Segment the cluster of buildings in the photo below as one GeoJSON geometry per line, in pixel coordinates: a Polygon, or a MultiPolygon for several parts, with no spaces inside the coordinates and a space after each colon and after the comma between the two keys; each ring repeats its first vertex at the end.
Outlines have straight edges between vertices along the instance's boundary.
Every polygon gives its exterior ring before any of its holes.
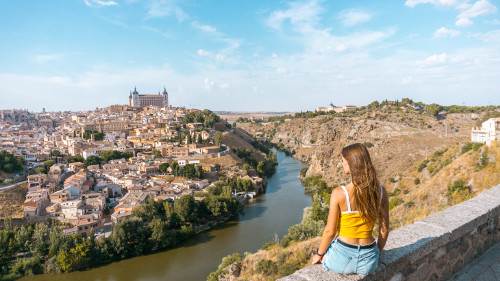
{"type": "Polygon", "coordinates": [[[333,106],[335,105],[331,104],[327,107],[320,107],[316,108],[316,112],[320,111],[325,112],[335,111],[336,113],[347,112],[345,111],[356,110],[358,107],[354,105],[337,106],[333,106]]]}
{"type": "MultiPolygon", "coordinates": [[[[122,218],[130,215],[133,210],[151,198],[155,200],[175,200],[186,194],[193,195],[197,191],[203,191],[212,183],[207,179],[192,180],[159,173],[160,164],[177,162],[179,166],[190,165],[200,165],[204,172],[208,174],[217,172],[212,160],[232,153],[228,147],[215,145],[213,139],[214,129],[206,128],[200,123],[184,123],[184,116],[195,109],[176,108],[168,105],[168,94],[165,89],[162,95],[139,95],[136,89],[129,96],[130,105],[116,105],[85,112],[43,112],[34,114],[23,110],[2,111],[0,117],[0,150],[5,150],[26,160],[27,168],[42,165],[47,160],[55,161],[46,174],[32,174],[27,176],[29,189],[24,204],[24,216],[29,220],[57,219],[72,226],[65,230],[66,234],[78,233],[89,236],[91,228],[97,233],[104,233],[111,228],[111,224],[122,218]],[[110,150],[122,153],[129,152],[130,158],[114,159],[100,165],[90,165],[84,161],[92,156],[101,156],[101,152],[110,150]],[[67,158],[81,156],[83,161],[66,164],[67,158]],[[57,150],[63,156],[50,154],[57,150]]],[[[257,191],[263,189],[262,178],[238,175],[252,180],[257,191]]],[[[230,173],[238,169],[223,167],[230,173]]],[[[213,178],[219,179],[215,173],[213,178]]]]}
{"type": "Polygon", "coordinates": [[[500,117],[495,118],[491,118],[484,122],[483,122],[481,127],[473,127],[471,131],[471,142],[485,143],[489,146],[493,142],[500,139],[500,117]]]}

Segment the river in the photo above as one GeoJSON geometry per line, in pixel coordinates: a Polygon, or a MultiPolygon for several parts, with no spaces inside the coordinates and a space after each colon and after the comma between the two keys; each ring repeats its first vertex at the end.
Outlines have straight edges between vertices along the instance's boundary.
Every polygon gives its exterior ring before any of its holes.
{"type": "Polygon", "coordinates": [[[267,192],[253,200],[236,219],[197,235],[181,243],[175,248],[159,253],[129,259],[85,271],[75,272],[64,274],[48,274],[23,277],[21,281],[133,281],[178,280],[182,281],[205,280],[209,273],[216,270],[223,257],[233,253],[255,252],[265,243],[273,240],[276,232],[281,239],[289,227],[300,222],[304,208],[312,204],[311,198],[305,194],[299,178],[300,169],[305,165],[279,151],[277,157],[279,164],[276,168],[276,172],[268,181],[267,192]]]}

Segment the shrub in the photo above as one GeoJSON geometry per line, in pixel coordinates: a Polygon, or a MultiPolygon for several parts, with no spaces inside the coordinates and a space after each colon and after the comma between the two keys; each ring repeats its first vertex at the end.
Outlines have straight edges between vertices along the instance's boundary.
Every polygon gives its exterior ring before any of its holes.
{"type": "Polygon", "coordinates": [[[420,184],[421,180],[420,182],[420,179],[416,178],[414,181],[414,182],[416,185],[420,184]]]}
{"type": "Polygon", "coordinates": [[[261,259],[263,260],[259,260],[256,266],[256,271],[261,274],[268,275],[268,276],[276,273],[278,268],[275,262],[272,261],[267,259],[261,259]]]}
{"type": "Polygon", "coordinates": [[[374,145],[370,142],[364,142],[364,146],[368,148],[374,147],[372,146],[374,145]]]}
{"type": "Polygon", "coordinates": [[[303,167],[305,168],[301,168],[300,171],[300,175],[301,177],[305,177],[308,169],[308,167],[303,167]]]}
{"type": "Polygon", "coordinates": [[[405,201],[401,200],[403,199],[398,198],[394,198],[389,201],[389,210],[391,210],[405,201]]]}
{"type": "Polygon", "coordinates": [[[406,208],[410,208],[414,206],[415,205],[413,201],[409,201],[404,204],[404,205],[406,208]]]}
{"type": "Polygon", "coordinates": [[[425,167],[426,169],[427,163],[424,162],[420,164],[418,168],[418,172],[421,172],[425,167]]]}
{"type": "Polygon", "coordinates": [[[463,154],[471,150],[472,150],[473,146],[472,143],[468,142],[464,144],[461,149],[461,154],[463,154]]]}
{"type": "Polygon", "coordinates": [[[282,277],[287,276],[292,274],[296,271],[301,268],[301,263],[298,261],[294,261],[292,262],[288,262],[280,266],[278,273],[279,277],[282,277]]]}
{"type": "Polygon", "coordinates": [[[263,250],[267,250],[277,244],[274,241],[270,241],[266,243],[260,248],[263,250]]]}

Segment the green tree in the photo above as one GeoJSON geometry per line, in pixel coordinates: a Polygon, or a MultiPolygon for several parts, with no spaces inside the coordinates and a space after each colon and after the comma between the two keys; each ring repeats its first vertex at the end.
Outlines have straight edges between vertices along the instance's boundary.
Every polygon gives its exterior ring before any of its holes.
{"type": "Polygon", "coordinates": [[[81,162],[83,163],[85,161],[83,157],[79,155],[75,156],[71,156],[67,158],[67,163],[81,162]]]}
{"type": "Polygon", "coordinates": [[[52,160],[48,160],[44,162],[44,167],[45,173],[48,173],[50,169],[50,167],[54,165],[54,161],[52,160]]]}
{"type": "Polygon", "coordinates": [[[174,245],[177,243],[177,239],[176,232],[169,230],[169,223],[159,218],[155,218],[150,222],[149,226],[152,233],[151,237],[155,241],[157,250],[158,249],[166,248],[174,245]]]}
{"type": "Polygon", "coordinates": [[[202,133],[198,134],[197,141],[198,144],[201,144],[203,142],[202,138],[202,134],[200,134],[202,133]]]}
{"type": "Polygon", "coordinates": [[[150,237],[149,228],[145,227],[142,219],[135,217],[124,219],[117,222],[113,228],[113,231],[110,237],[112,245],[118,256],[123,259],[140,255],[147,253],[151,249],[147,239],[150,237]]]}
{"type": "Polygon", "coordinates": [[[195,168],[195,177],[199,179],[202,179],[204,175],[203,167],[200,165],[196,165],[195,168]]]}
{"type": "Polygon", "coordinates": [[[59,152],[61,151],[56,150],[52,150],[51,152],[50,150],[49,157],[60,157],[63,155],[59,152]]]}
{"type": "Polygon", "coordinates": [[[159,171],[164,174],[166,173],[169,166],[169,163],[163,163],[159,165],[159,171]]]}
{"type": "Polygon", "coordinates": [[[223,138],[223,134],[222,133],[218,131],[218,132],[215,133],[213,137],[215,143],[218,147],[221,143],[223,138]]]}
{"type": "Polygon", "coordinates": [[[196,219],[196,205],[195,201],[193,197],[189,195],[185,195],[180,198],[174,202],[174,212],[178,215],[182,222],[194,222],[196,219]]]}
{"type": "Polygon", "coordinates": [[[98,156],[89,156],[84,162],[84,166],[87,167],[93,165],[101,165],[103,163],[103,159],[98,156]]]}
{"type": "Polygon", "coordinates": [[[173,161],[175,162],[172,162],[170,166],[172,173],[176,176],[178,175],[179,169],[179,165],[177,161],[173,161]]]}

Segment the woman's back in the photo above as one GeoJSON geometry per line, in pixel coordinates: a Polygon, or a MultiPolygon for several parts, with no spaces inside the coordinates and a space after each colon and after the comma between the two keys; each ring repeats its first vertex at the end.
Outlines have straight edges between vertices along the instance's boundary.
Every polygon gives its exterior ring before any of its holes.
{"type": "MultiPolygon", "coordinates": [[[[339,236],[346,242],[354,244],[368,244],[374,242],[372,235],[374,224],[366,222],[361,215],[355,204],[356,201],[354,197],[353,187],[352,183],[348,185],[339,187],[344,191],[336,194],[341,194],[341,197],[339,201],[340,215],[339,232],[339,236]]],[[[381,192],[383,192],[381,187],[381,192]]]]}

